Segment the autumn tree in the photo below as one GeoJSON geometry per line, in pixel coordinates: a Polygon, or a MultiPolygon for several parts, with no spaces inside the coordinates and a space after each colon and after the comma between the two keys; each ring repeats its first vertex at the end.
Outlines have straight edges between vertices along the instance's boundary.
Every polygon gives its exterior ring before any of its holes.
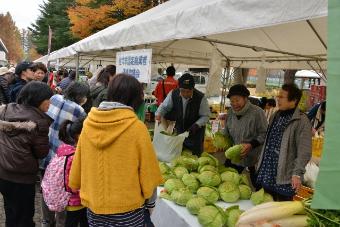
{"type": "Polygon", "coordinates": [[[9,62],[11,63],[15,63],[20,62],[23,58],[23,51],[21,43],[21,38],[19,30],[16,26],[9,12],[5,14],[0,14],[0,37],[9,51],[7,57],[9,62]]]}
{"type": "Polygon", "coordinates": [[[39,54],[43,55],[47,54],[48,46],[48,27],[50,26],[53,32],[52,41],[51,51],[57,50],[70,45],[79,40],[73,36],[70,30],[70,21],[67,13],[67,9],[75,4],[75,0],[46,0],[40,6],[40,10],[41,14],[38,18],[35,23],[30,26],[29,29],[32,33],[32,42],[36,49],[39,54]]]}
{"type": "Polygon", "coordinates": [[[72,25],[71,30],[73,34],[77,37],[82,38],[86,37],[109,26],[134,16],[147,10],[153,7],[166,1],[167,0],[136,0],[132,1],[120,0],[76,0],[76,4],[68,9],[68,15],[70,19],[72,25]]]}

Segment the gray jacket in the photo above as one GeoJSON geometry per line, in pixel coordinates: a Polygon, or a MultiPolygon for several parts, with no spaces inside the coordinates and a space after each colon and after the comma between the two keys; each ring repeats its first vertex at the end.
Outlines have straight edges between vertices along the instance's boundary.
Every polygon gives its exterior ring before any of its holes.
{"type": "Polygon", "coordinates": [[[234,144],[249,143],[256,141],[258,142],[258,146],[251,150],[248,154],[242,161],[240,165],[244,167],[256,165],[260,153],[265,139],[267,128],[267,120],[264,111],[259,107],[255,105],[250,104],[249,108],[243,115],[239,120],[236,115],[232,110],[228,111],[225,130],[224,134],[230,137],[234,144]]]}
{"type": "MultiPolygon", "coordinates": [[[[305,167],[311,158],[312,152],[312,129],[311,124],[307,116],[297,108],[294,113],[288,125],[283,134],[279,156],[276,183],[279,184],[290,184],[293,175],[300,176],[302,181],[303,174],[305,173],[305,167]]],[[[271,118],[270,121],[270,126],[279,112],[278,110],[271,118]]],[[[260,160],[259,164],[263,161],[264,149],[262,149],[260,160]]],[[[258,168],[261,166],[258,164],[258,168]]]]}

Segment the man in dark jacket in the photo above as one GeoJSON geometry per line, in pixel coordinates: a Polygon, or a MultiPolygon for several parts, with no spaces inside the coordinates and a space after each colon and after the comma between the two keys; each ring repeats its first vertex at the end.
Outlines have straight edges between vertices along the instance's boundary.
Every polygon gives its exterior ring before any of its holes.
{"type": "Polygon", "coordinates": [[[15,71],[16,77],[14,81],[9,87],[9,102],[16,102],[17,97],[19,93],[23,87],[25,85],[30,81],[34,80],[34,73],[32,70],[33,66],[33,62],[23,61],[16,66],[15,71]]]}
{"type": "Polygon", "coordinates": [[[210,111],[207,99],[201,92],[194,88],[195,85],[193,75],[186,73],[179,78],[179,88],[171,91],[167,96],[163,103],[161,104],[156,113],[156,120],[160,121],[163,116],[167,120],[176,121],[175,126],[175,131],[179,134],[189,130],[189,137],[185,139],[183,146],[193,151],[193,154],[200,155],[203,150],[203,145],[205,129],[205,126],[209,119],[210,111]]]}

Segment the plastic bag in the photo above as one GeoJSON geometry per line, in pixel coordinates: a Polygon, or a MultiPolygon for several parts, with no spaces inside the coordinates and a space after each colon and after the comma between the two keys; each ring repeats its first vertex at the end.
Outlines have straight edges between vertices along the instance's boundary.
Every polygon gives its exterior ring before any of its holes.
{"type": "Polygon", "coordinates": [[[158,160],[165,162],[170,162],[175,158],[176,158],[181,155],[184,140],[188,137],[189,133],[190,132],[185,132],[176,136],[170,136],[160,133],[161,132],[166,130],[164,128],[161,123],[159,126],[156,122],[154,131],[153,144],[158,160]]]}
{"type": "Polygon", "coordinates": [[[306,171],[304,175],[304,181],[306,185],[312,188],[316,187],[315,186],[315,185],[319,171],[319,167],[313,162],[311,161],[305,166],[306,171]]]}

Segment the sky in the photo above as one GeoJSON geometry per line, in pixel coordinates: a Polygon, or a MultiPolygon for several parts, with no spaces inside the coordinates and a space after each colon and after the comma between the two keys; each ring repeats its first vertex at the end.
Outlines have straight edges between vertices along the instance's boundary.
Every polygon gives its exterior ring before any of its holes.
{"type": "Polygon", "coordinates": [[[16,25],[19,29],[21,29],[29,27],[31,23],[34,23],[40,14],[39,7],[39,5],[43,3],[43,0],[0,0],[0,13],[3,14],[10,12],[11,15],[16,25]]]}

